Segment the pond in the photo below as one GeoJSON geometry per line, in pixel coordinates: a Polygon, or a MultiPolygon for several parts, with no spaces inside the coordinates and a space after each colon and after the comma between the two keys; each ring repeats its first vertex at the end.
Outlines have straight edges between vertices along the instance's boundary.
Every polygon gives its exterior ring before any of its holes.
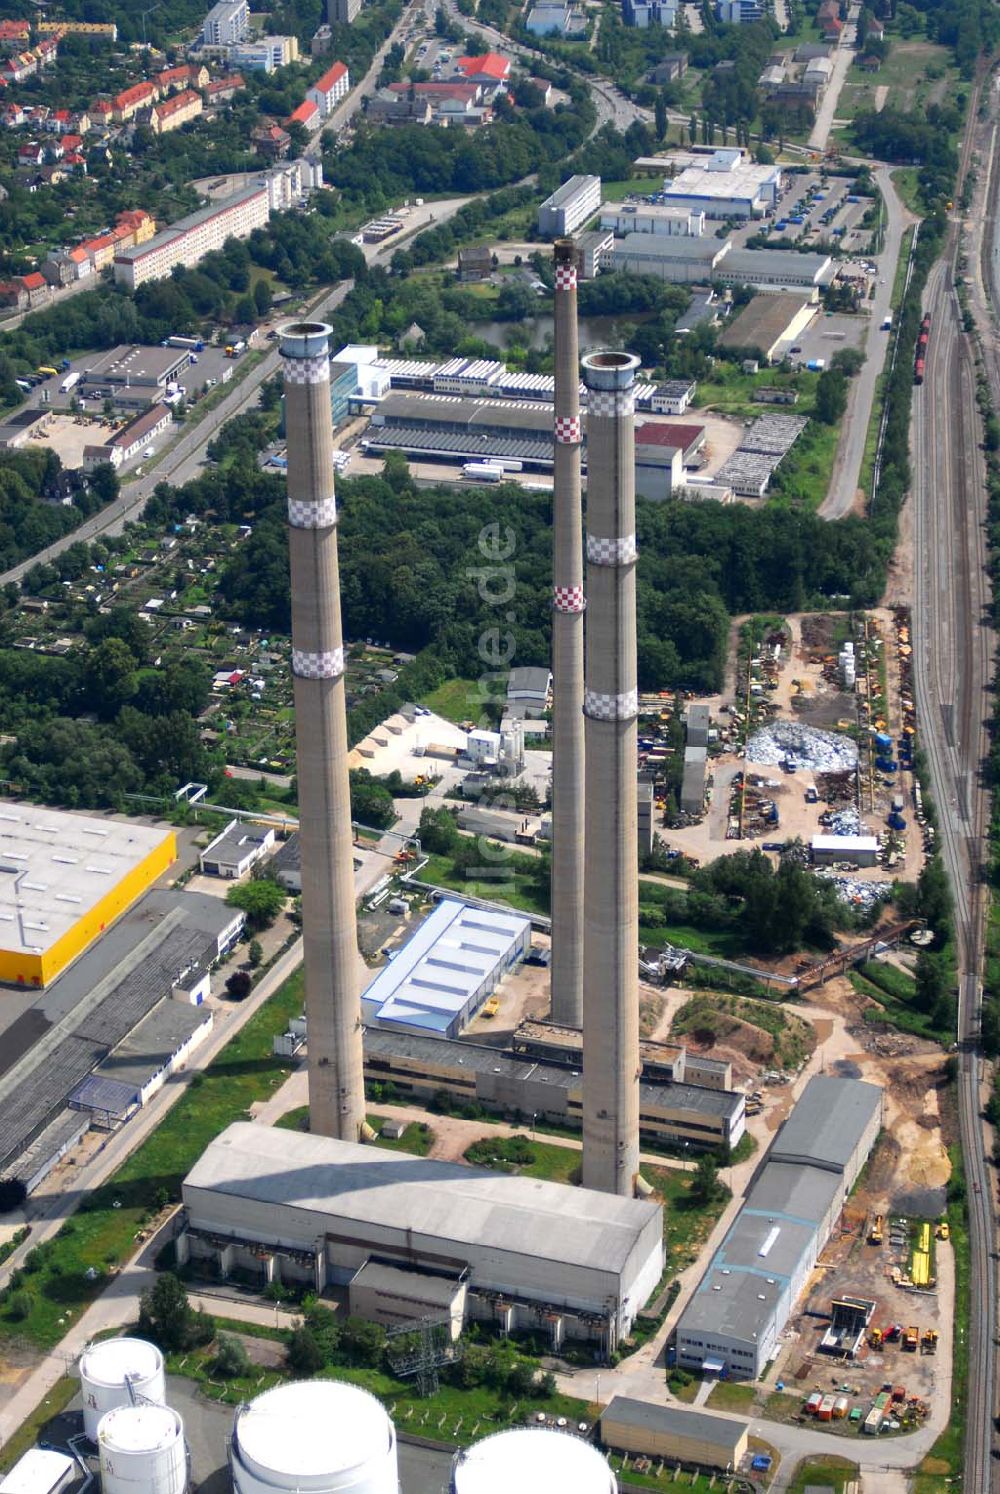
{"type": "MultiPolygon", "coordinates": [[[[509,321],[474,323],[469,332],[500,349],[507,348],[516,332],[520,343],[531,348],[540,348],[553,333],[554,323],[552,316],[542,314],[529,323],[509,321]]],[[[621,346],[623,329],[646,320],[648,312],[627,315],[581,318],[579,324],[580,350],[582,354],[597,348],[621,346]]]]}

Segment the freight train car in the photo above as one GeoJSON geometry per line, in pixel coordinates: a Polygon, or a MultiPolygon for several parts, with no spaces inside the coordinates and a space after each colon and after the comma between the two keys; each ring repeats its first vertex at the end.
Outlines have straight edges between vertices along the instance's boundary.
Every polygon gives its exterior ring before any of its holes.
{"type": "Polygon", "coordinates": [[[923,384],[931,320],[929,312],[923,318],[918,336],[916,347],[914,369],[914,382],[918,385],[923,384]]]}

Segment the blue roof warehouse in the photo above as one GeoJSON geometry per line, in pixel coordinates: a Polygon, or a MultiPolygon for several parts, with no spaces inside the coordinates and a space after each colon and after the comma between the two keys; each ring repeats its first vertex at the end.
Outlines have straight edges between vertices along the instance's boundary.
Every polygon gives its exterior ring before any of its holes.
{"type": "Polygon", "coordinates": [[[449,898],[441,901],[389,963],[373,980],[362,996],[363,1020],[367,1026],[457,1038],[506,974],[518,965],[530,948],[530,920],[522,915],[474,908],[449,898]]]}

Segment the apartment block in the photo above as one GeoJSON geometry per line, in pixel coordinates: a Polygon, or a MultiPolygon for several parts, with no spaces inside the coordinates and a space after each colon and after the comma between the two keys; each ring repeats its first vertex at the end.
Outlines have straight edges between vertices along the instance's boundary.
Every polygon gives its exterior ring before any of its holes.
{"type": "Polygon", "coordinates": [[[167,277],[176,265],[193,266],[206,254],[221,248],[229,237],[246,238],[257,228],[265,226],[269,216],[269,195],[266,183],[244,189],[221,201],[211,204],[170,226],[147,242],[114,255],[114,279],[132,291],[142,284],[167,277]]]}

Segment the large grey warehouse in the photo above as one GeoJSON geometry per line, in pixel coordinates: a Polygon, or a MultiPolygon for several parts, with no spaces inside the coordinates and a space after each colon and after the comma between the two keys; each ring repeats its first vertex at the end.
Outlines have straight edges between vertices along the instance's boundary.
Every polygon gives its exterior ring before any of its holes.
{"type": "MultiPolygon", "coordinates": [[[[614,1350],[657,1285],[664,1265],[660,1205],[537,1180],[507,1175],[249,1123],[235,1123],[212,1141],[183,1183],[184,1216],[177,1242],[178,1261],[207,1260],[224,1275],[235,1268],[262,1272],[266,1278],[306,1282],[320,1292],[329,1283],[348,1284],[369,1261],[465,1282],[467,1315],[510,1329],[534,1329],[549,1333],[557,1345],[563,1336],[591,1340],[606,1355],[614,1350]]],[[[413,1290],[426,1297],[426,1282],[416,1281],[413,1290]]]]}
{"type": "Polygon", "coordinates": [[[856,1080],[817,1076],[812,1078],[778,1135],[738,1214],[677,1325],[677,1363],[701,1373],[756,1379],[777,1351],[779,1338],[835,1224],[849,1192],[877,1138],[882,1120],[882,1089],[856,1080]]]}

